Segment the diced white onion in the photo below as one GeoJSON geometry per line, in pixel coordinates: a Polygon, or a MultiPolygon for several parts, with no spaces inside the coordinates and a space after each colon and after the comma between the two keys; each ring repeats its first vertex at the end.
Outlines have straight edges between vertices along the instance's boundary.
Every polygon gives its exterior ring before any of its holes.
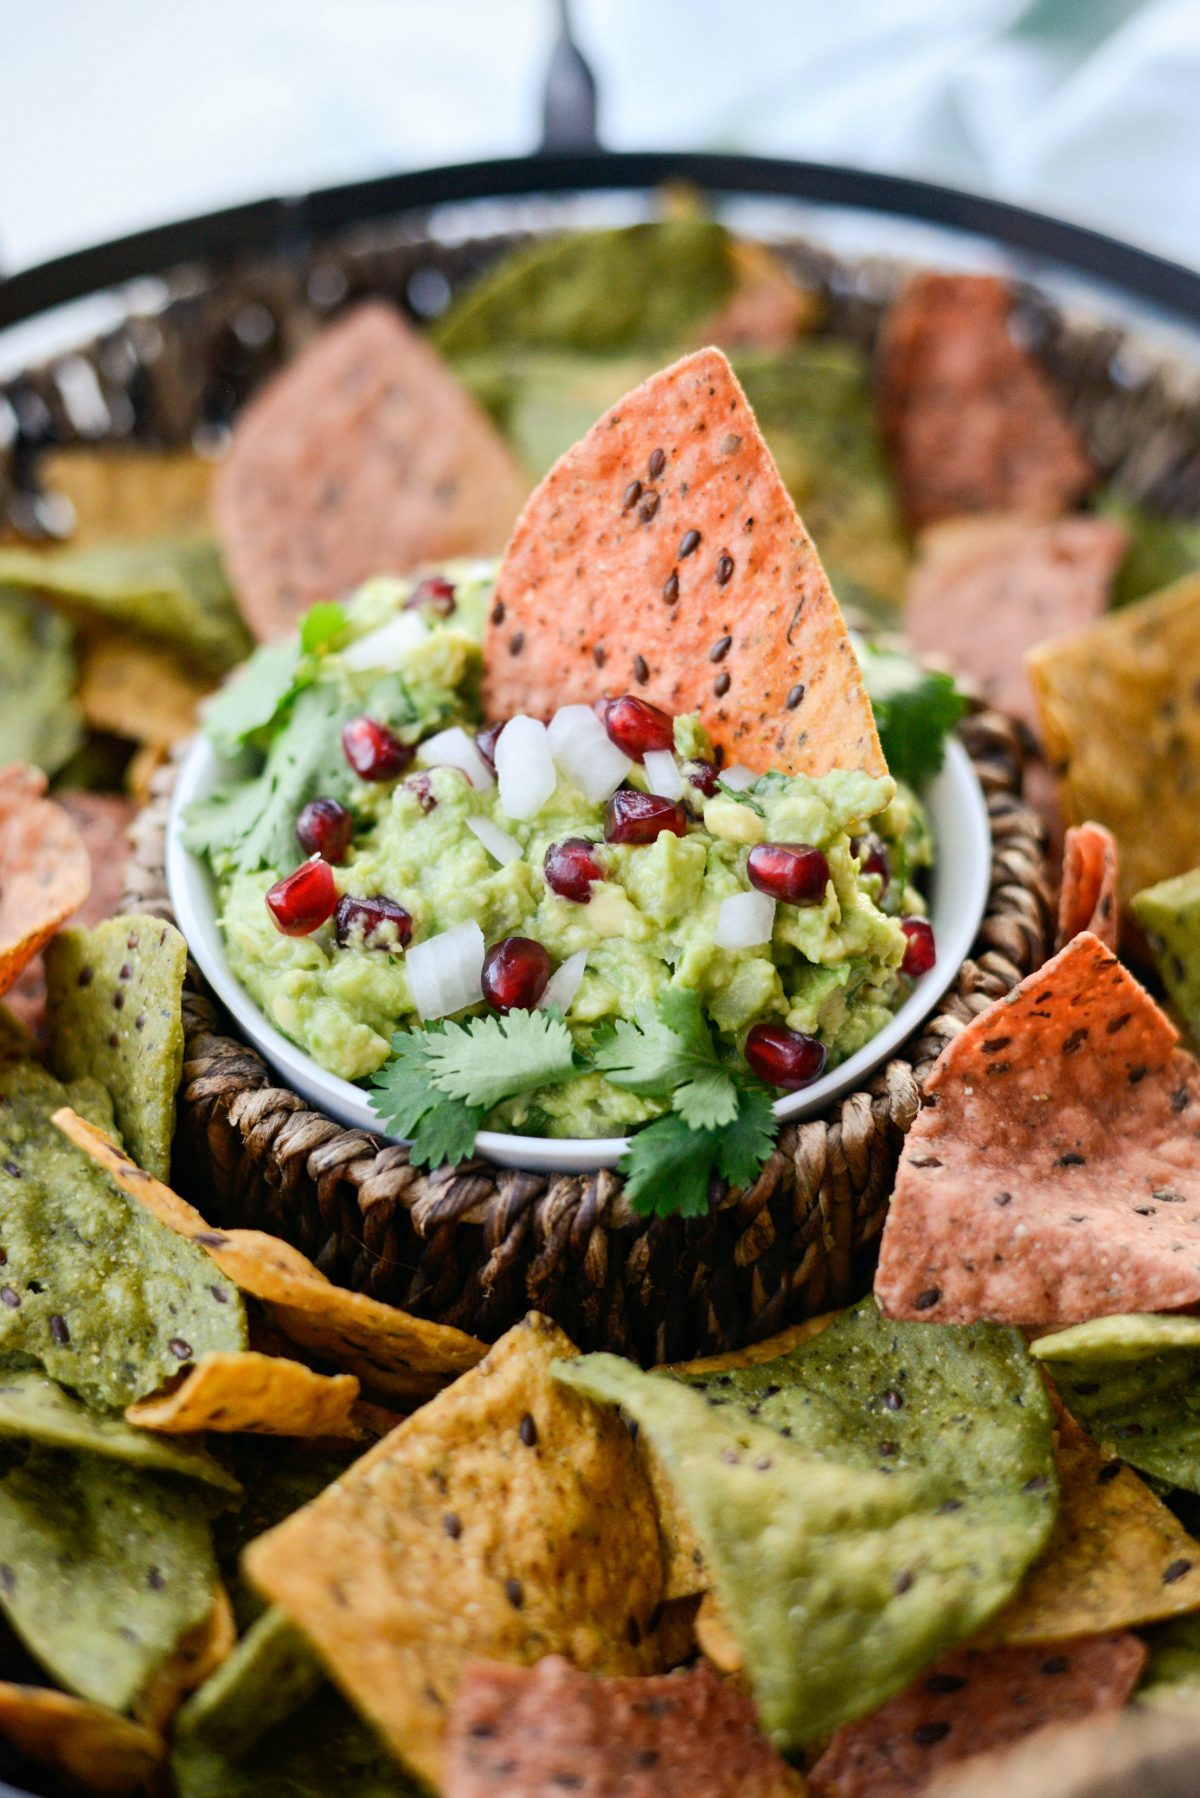
{"type": "Polygon", "coordinates": [[[589,705],[574,704],[560,708],[555,714],[548,731],[551,752],[560,770],[593,805],[607,800],[629,773],[634,764],[615,745],[589,705]]]}
{"type": "Polygon", "coordinates": [[[467,828],[473,833],[492,857],[503,867],[522,858],[523,852],[521,844],[487,817],[479,815],[466,818],[467,828]]]}
{"type": "Polygon", "coordinates": [[[776,902],[768,895],[754,889],[725,898],[719,908],[714,940],[718,947],[733,950],[745,949],[768,943],[772,935],[776,902]]]}
{"type": "Polygon", "coordinates": [[[417,759],[425,767],[441,765],[453,767],[465,775],[472,786],[481,791],[490,788],[494,783],[494,776],[473,740],[461,726],[452,726],[426,739],[418,746],[417,759]]]}
{"type": "Polygon", "coordinates": [[[532,818],[551,797],[557,784],[557,773],[546,728],[541,722],[522,714],[518,714],[508,721],[496,742],[494,756],[502,808],[509,817],[522,820],[532,818]]]}
{"type": "Polygon", "coordinates": [[[565,1017],[578,992],[586,969],[588,951],[580,950],[566,959],[552,975],[538,1004],[540,1009],[556,1006],[565,1017]]]}
{"type": "Polygon", "coordinates": [[[352,644],[342,652],[342,665],[354,672],[381,670],[392,671],[401,666],[406,655],[429,635],[429,629],[419,611],[406,611],[352,644]]]}
{"type": "Polygon", "coordinates": [[[672,800],[678,800],[683,794],[683,779],[678,765],[673,754],[666,750],[649,750],[644,753],[643,762],[650,793],[672,800]]]}
{"type": "Polygon", "coordinates": [[[485,951],[483,932],[475,921],[469,921],[444,931],[409,949],[405,961],[409,990],[419,1016],[425,1021],[451,1015],[482,999],[481,977],[485,951]]]}
{"type": "Polygon", "coordinates": [[[726,786],[735,791],[745,791],[758,779],[757,773],[743,764],[734,764],[720,772],[719,778],[726,786]]]}

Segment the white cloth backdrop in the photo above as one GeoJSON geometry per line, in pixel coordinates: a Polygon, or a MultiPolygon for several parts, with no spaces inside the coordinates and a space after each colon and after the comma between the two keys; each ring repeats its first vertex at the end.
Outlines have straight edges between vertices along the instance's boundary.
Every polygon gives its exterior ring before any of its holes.
{"type": "MultiPolygon", "coordinates": [[[[610,147],[724,147],[825,158],[929,177],[998,194],[1095,224],[1183,260],[1200,264],[1200,0],[576,0],[576,28],[602,84],[602,132],[610,147]]],[[[549,0],[0,0],[0,264],[10,269],[89,240],[243,198],[431,163],[533,148],[552,21],[549,0]]]]}

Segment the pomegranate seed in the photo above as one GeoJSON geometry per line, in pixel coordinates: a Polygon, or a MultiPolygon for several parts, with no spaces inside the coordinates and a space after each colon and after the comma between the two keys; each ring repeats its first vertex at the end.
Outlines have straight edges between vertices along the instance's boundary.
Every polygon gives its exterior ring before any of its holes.
{"type": "Polygon", "coordinates": [[[669,715],[646,701],[629,694],[607,702],[604,710],[603,721],[611,741],[633,760],[640,760],[648,750],[671,750],[674,745],[673,722],[669,715]]]}
{"type": "Polygon", "coordinates": [[[332,915],[337,901],[337,896],[332,867],[318,856],[314,856],[289,875],[274,884],[266,894],[266,903],[279,930],[289,936],[305,936],[315,931],[332,915]]]}
{"type": "Polygon", "coordinates": [[[483,964],[481,984],[484,998],[497,1012],[506,1013],[515,1009],[532,1009],[539,1002],[553,971],[552,961],[544,946],[528,937],[512,936],[501,940],[488,951],[483,964]]]}
{"type": "Polygon", "coordinates": [[[860,874],[877,876],[881,882],[880,898],[886,893],[890,883],[890,864],[886,848],[878,836],[871,834],[852,838],[850,842],[851,853],[860,862],[860,874]]]}
{"type": "Polygon", "coordinates": [[[719,771],[715,763],[701,759],[686,764],[685,771],[687,780],[706,797],[714,797],[718,791],[719,771]]]}
{"type": "Polygon", "coordinates": [[[433,576],[420,581],[406,602],[404,609],[426,608],[444,619],[451,616],[456,609],[456,589],[454,583],[443,577],[433,576]]]}
{"type": "Polygon", "coordinates": [[[761,892],[796,906],[810,906],[822,902],[830,876],[830,870],[825,856],[817,847],[801,844],[760,844],[750,850],[747,863],[747,871],[751,884],[761,892]]]}
{"type": "Polygon", "coordinates": [[[406,769],[415,753],[411,747],[403,743],[384,725],[371,717],[361,716],[348,722],[342,730],[342,747],[347,760],[360,778],[369,781],[381,781],[394,778],[406,769]]]}
{"type": "Polygon", "coordinates": [[[333,798],[319,797],[303,807],[297,820],[295,833],[300,846],[309,854],[317,854],[334,865],[343,860],[352,836],[353,823],[350,812],[333,798]]]}
{"type": "Polygon", "coordinates": [[[547,885],[558,895],[582,904],[588,903],[591,898],[591,882],[604,879],[604,871],[596,855],[595,846],[585,839],[574,837],[548,847],[544,860],[544,873],[547,885]]]}
{"type": "Polygon", "coordinates": [[[822,1074],[826,1059],[826,1048],[817,1038],[779,1025],[761,1023],[752,1027],[747,1036],[744,1050],[746,1061],[754,1072],[767,1083],[791,1091],[809,1085],[822,1074]]]}
{"type": "Polygon", "coordinates": [[[650,844],[664,831],[670,831],[681,837],[687,833],[687,813],[681,802],[673,801],[657,795],[622,788],[617,790],[607,802],[604,818],[606,840],[611,843],[650,844]]]}
{"type": "Polygon", "coordinates": [[[933,930],[927,919],[916,917],[906,917],[900,920],[902,930],[907,940],[901,971],[904,975],[915,978],[931,970],[936,963],[936,950],[933,930]]]}
{"type": "Polygon", "coordinates": [[[343,946],[394,951],[405,948],[411,940],[413,929],[413,917],[403,906],[381,894],[362,898],[345,895],[337,903],[335,915],[335,932],[338,943],[343,946]]]}
{"type": "Polygon", "coordinates": [[[501,720],[474,734],[474,742],[479,752],[493,773],[495,772],[495,747],[506,721],[501,720]]]}
{"type": "Polygon", "coordinates": [[[422,811],[427,814],[436,808],[438,802],[432,791],[431,779],[428,773],[423,772],[404,780],[404,790],[414,793],[422,811]]]}

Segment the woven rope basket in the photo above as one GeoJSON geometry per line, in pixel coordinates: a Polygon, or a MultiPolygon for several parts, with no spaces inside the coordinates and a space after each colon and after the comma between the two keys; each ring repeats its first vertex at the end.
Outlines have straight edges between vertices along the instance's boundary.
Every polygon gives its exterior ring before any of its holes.
{"type": "MultiPolygon", "coordinates": [[[[697,1220],[640,1218],[631,1211],[616,1173],[539,1175],[498,1168],[481,1159],[431,1173],[411,1168],[406,1150],[360,1129],[345,1129],[274,1083],[265,1062],[237,1038],[194,974],[185,997],[186,1054],[175,1156],[176,1182],[215,1223],[266,1228],[302,1247],[333,1280],[492,1340],[533,1307],[554,1317],[582,1348],[610,1347],[650,1363],[743,1344],[860,1295],[868,1283],[901,1143],[919,1108],[922,1082],[939,1051],[969,1020],[1045,959],[1049,914],[1042,826],[1020,800],[1021,754],[1016,727],[995,712],[968,719],[961,732],[987,799],[993,846],[990,893],[979,937],[949,992],[923,1028],[871,1082],[815,1119],[787,1125],[758,1181],[744,1193],[716,1183],[710,1214],[697,1220]]],[[[126,906],[170,916],[163,871],[165,828],[175,770],[166,768],[134,830],[126,906]]]]}

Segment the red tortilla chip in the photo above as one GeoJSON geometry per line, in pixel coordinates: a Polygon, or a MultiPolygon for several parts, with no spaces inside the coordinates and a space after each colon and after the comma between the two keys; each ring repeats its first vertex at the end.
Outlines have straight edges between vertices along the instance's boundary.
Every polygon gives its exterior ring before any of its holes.
{"type": "Polygon", "coordinates": [[[1200,1065],[1176,1048],[1177,1032],[1153,1001],[1097,937],[1085,931],[1012,993],[976,1018],[942,1053],[926,1084],[926,1102],[905,1142],[883,1238],[874,1291],[889,1317],[964,1324],[981,1318],[1040,1327],[1127,1312],[1155,1312],[1200,1304],[1200,1065]]]}
{"type": "Polygon", "coordinates": [[[290,366],[253,399],[235,426],[232,444],[213,485],[213,511],[219,538],[244,615],[260,640],[286,633],[306,607],[378,574],[406,574],[422,563],[462,555],[500,552],[528,486],[492,425],[427,344],[384,302],[360,306],[326,331],[290,366]]]}
{"type": "Polygon", "coordinates": [[[64,922],[87,898],[90,886],[89,856],[82,837],[64,808],[45,798],[46,778],[39,770],[15,764],[0,770],[0,996],[8,992],[26,966],[64,922]]]}
{"type": "Polygon", "coordinates": [[[1108,519],[1080,517],[1044,522],[1026,516],[1004,515],[952,520],[923,533],[918,561],[910,578],[904,619],[906,633],[917,651],[943,654],[978,686],[986,702],[1023,721],[1036,734],[1037,712],[1024,665],[1024,654],[1041,640],[1092,622],[1106,610],[1112,581],[1127,546],[1127,533],[1108,519]]]}
{"type": "Polygon", "coordinates": [[[1148,1655],[1145,1646],[1131,1633],[1085,1638],[1064,1645],[959,1651],[943,1659],[903,1693],[866,1718],[839,1728],[807,1778],[811,1798],[908,1798],[925,1790],[939,1770],[975,1755],[991,1752],[1046,1728],[1118,1711],[1135,1689],[1148,1655]]]}
{"type": "Polygon", "coordinates": [[[905,510],[914,528],[967,512],[1020,510],[1051,518],[1069,509],[1091,486],[1094,476],[1082,443],[1041,366],[1015,342],[1011,330],[1014,297],[1007,284],[993,276],[923,273],[910,280],[884,319],[878,349],[881,424],[893,460],[905,510]]]}
{"type": "Polygon", "coordinates": [[[661,1798],[664,1793],[686,1793],[689,1798],[779,1798],[804,1792],[804,1783],[760,1733],[751,1699],[704,1662],[685,1672],[649,1677],[601,1677],[579,1672],[560,1656],[550,1656],[530,1668],[480,1661],[467,1668],[451,1709],[443,1791],[447,1798],[491,1798],[520,1792],[522,1798],[559,1798],[568,1789],[584,1798],[661,1798]]]}
{"type": "Polygon", "coordinates": [[[1115,836],[1105,827],[1092,821],[1066,831],[1058,920],[1058,944],[1060,948],[1082,931],[1089,931],[1115,952],[1118,936],[1118,908],[1117,904],[1118,854],[1115,836]]]}
{"type": "MultiPolygon", "coordinates": [[[[123,892],[128,832],[138,808],[133,801],[120,795],[75,791],[59,791],[55,797],[73,820],[89,854],[92,879],[91,890],[72,921],[80,927],[89,929],[117,912],[123,892]]],[[[4,999],[7,1006],[37,1035],[44,1027],[46,994],[43,964],[40,954],[30,962],[4,999]]]]}
{"type": "Polygon", "coordinates": [[[505,718],[521,711],[547,718],[561,705],[629,689],[675,713],[696,711],[731,761],[818,776],[834,768],[887,772],[853,647],[823,570],[726,357],[711,347],[689,356],[651,378],[612,409],[545,476],[518,521],[498,579],[485,647],[485,706],[490,715],[505,718]]]}

